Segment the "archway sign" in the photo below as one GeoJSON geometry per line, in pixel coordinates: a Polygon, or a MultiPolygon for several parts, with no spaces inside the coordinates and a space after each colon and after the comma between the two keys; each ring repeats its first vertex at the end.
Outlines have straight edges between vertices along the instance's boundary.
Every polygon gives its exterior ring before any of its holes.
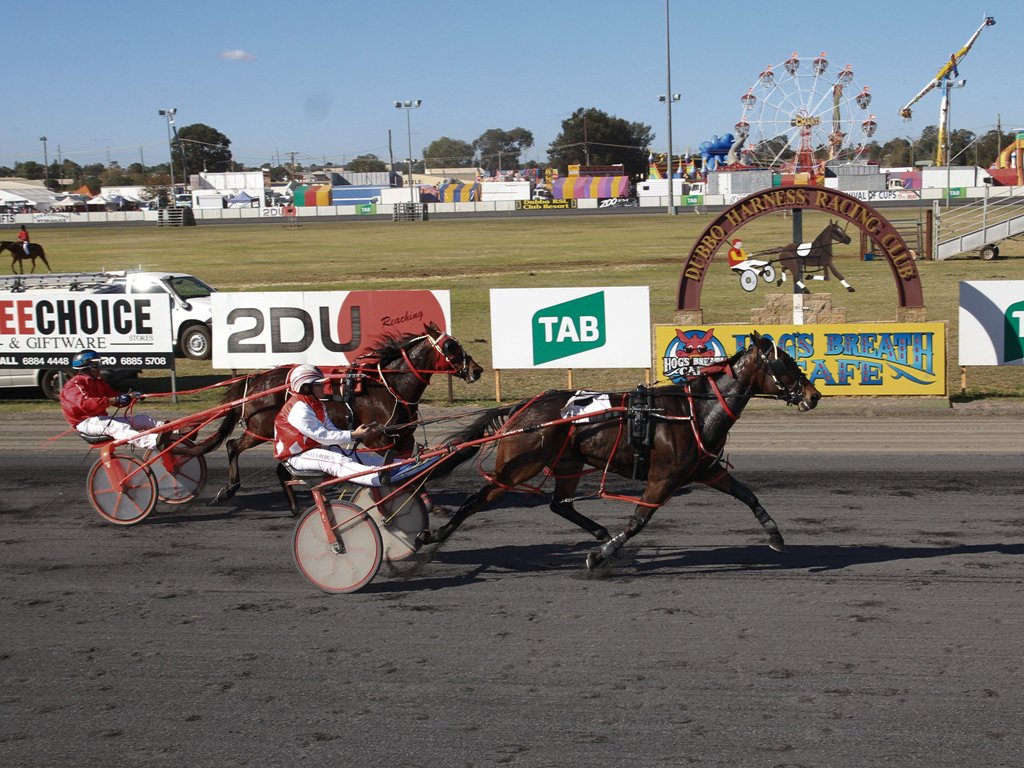
{"type": "Polygon", "coordinates": [[[786,210],[797,212],[807,209],[820,211],[855,225],[877,243],[889,264],[896,284],[898,305],[897,321],[924,320],[924,306],[922,286],[914,257],[900,234],[885,217],[870,205],[838,190],[809,186],[794,186],[768,189],[747,196],[725,210],[710,223],[695,242],[684,264],[677,291],[677,318],[701,322],[700,295],[709,265],[720,247],[728,242],[734,231],[760,216],[786,210]]]}

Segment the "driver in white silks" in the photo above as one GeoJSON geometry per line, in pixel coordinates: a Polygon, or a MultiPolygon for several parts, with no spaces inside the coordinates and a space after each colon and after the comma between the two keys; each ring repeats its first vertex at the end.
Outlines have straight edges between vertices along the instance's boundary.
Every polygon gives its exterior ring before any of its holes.
{"type": "Polygon", "coordinates": [[[380,433],[380,428],[375,424],[364,424],[351,431],[337,428],[331,420],[321,399],[323,395],[322,385],[326,377],[317,366],[303,364],[295,367],[289,373],[287,383],[290,397],[275,418],[275,458],[294,469],[320,471],[335,477],[349,477],[351,482],[365,486],[400,485],[425,469],[432,461],[408,464],[383,473],[367,471],[385,463],[384,457],[372,451],[356,452],[358,441],[380,433]]]}

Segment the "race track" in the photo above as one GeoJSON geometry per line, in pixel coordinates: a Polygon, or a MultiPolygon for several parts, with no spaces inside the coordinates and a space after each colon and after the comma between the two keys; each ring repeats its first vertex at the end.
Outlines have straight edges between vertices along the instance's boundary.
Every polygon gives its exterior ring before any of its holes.
{"type": "MultiPolygon", "coordinates": [[[[921,766],[1020,766],[1024,748],[1024,407],[836,404],[827,400],[812,414],[760,402],[736,426],[728,450],[736,475],[753,489],[783,529],[788,552],[774,554],[747,508],[703,487],[675,498],[605,572],[588,576],[582,561],[592,542],[534,498],[515,497],[471,520],[412,576],[382,573],[363,593],[326,597],[300,578],[290,559],[292,521],[278,492],[267,448],[242,457],[244,488],[229,505],[160,509],[142,525],[122,529],[102,522],[88,504],[83,483],[93,455],[73,436],[43,446],[64,427],[56,415],[7,417],[0,432],[1,622],[0,764],[7,766],[445,766],[921,766]]],[[[579,508],[610,527],[621,528],[632,509],[616,502],[585,502],[579,508]]],[[[450,508],[479,482],[461,468],[433,499],[450,508]]],[[[227,475],[218,453],[203,499],[210,498],[227,475]]]]}

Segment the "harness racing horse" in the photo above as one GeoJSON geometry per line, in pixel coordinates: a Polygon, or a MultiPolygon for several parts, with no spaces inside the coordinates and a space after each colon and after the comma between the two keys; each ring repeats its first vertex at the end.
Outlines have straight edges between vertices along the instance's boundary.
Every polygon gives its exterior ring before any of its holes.
{"type": "MultiPolygon", "coordinates": [[[[470,384],[478,380],[484,371],[455,338],[432,323],[424,326],[423,335],[408,334],[401,337],[384,337],[357,359],[351,367],[338,369],[323,368],[328,377],[337,369],[342,375],[331,380],[333,392],[326,405],[330,420],[340,428],[353,429],[361,424],[375,422],[385,430],[384,434],[366,442],[366,447],[380,451],[393,448],[398,454],[409,454],[414,448],[418,404],[434,373],[454,375],[470,384]],[[388,425],[398,425],[389,431],[388,425]]],[[[224,403],[238,402],[226,412],[215,433],[190,448],[183,447],[175,450],[186,455],[204,454],[216,449],[241,421],[246,431],[241,437],[227,441],[229,480],[213,500],[217,503],[232,498],[241,485],[238,463],[239,454],[274,438],[274,420],[288,397],[284,388],[291,365],[276,368],[251,374],[233,383],[224,395],[224,403]]],[[[299,513],[294,491],[279,471],[279,477],[293,514],[299,513]]]]}
{"type": "MultiPolygon", "coordinates": [[[[779,251],[780,255],[778,260],[782,269],[790,272],[798,289],[805,294],[811,293],[802,279],[828,280],[830,273],[835,275],[849,292],[854,292],[854,288],[849,284],[834,265],[832,250],[832,243],[837,242],[848,245],[851,241],[850,235],[834,221],[830,220],[828,226],[810,243],[790,243],[779,251]],[[821,274],[806,274],[813,270],[821,274]]],[[[776,283],[780,287],[785,279],[783,275],[776,283]]]]}
{"type": "Polygon", "coordinates": [[[32,263],[31,273],[34,273],[37,259],[41,259],[48,271],[53,272],[46,258],[44,250],[41,245],[34,243],[29,243],[29,253],[26,254],[22,243],[15,241],[0,241],[0,252],[6,251],[10,252],[12,259],[12,273],[15,273],[15,265],[21,261],[21,274],[24,274],[24,259],[31,259],[32,263]]]}
{"type": "Polygon", "coordinates": [[[752,330],[750,345],[721,364],[710,366],[684,386],[670,385],[647,389],[641,407],[650,423],[647,481],[634,512],[625,528],[612,538],[607,529],[576,511],[572,501],[585,465],[627,477],[632,476],[639,449],[630,439],[628,393],[613,393],[607,414],[583,424],[559,417],[572,391],[552,391],[518,404],[491,409],[446,441],[455,453],[438,468],[439,473],[472,457],[488,435],[497,443],[494,469],[481,489],[468,498],[445,525],[420,533],[417,544],[443,543],[465,519],[547,468],[556,478],[551,510],[589,532],[603,544],[586,556],[587,567],[594,570],[647,525],[655,511],[687,484],[698,482],[732,496],[747,504],[769,536],[769,547],[781,552],[785,544],[777,525],[750,490],[733,477],[720,458],[729,431],[753,396],[765,394],[807,411],[814,408],[821,396],[792,358],[769,339],[752,330]],[[473,441],[477,444],[460,449],[457,445],[473,441]]]}

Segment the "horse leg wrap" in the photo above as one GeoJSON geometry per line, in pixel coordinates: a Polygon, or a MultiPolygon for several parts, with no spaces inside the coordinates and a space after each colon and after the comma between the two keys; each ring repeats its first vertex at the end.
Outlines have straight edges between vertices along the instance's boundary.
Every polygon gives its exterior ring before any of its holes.
{"type": "Polygon", "coordinates": [[[614,556],[627,540],[628,538],[625,532],[621,532],[607,541],[598,550],[603,560],[614,556]]]}

